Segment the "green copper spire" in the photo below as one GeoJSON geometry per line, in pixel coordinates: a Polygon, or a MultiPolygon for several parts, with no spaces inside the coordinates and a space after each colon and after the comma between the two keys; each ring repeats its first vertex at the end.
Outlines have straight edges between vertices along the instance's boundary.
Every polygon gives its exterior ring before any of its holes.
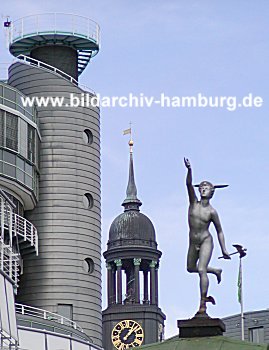
{"type": "Polygon", "coordinates": [[[125,211],[130,210],[138,210],[139,212],[139,208],[142,204],[142,203],[137,197],[137,189],[135,183],[134,175],[133,156],[133,147],[134,141],[133,143],[132,139],[129,141],[130,151],[129,174],[128,184],[127,187],[126,194],[126,198],[122,204],[124,206],[125,210],[125,211]]]}

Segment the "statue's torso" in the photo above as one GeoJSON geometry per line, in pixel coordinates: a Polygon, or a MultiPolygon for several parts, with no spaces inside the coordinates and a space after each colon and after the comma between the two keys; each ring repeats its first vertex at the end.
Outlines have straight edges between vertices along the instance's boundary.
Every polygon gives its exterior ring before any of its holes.
{"type": "Polygon", "coordinates": [[[197,201],[190,205],[189,210],[188,218],[189,220],[190,234],[190,238],[193,243],[198,244],[202,243],[204,239],[210,236],[211,236],[208,230],[209,226],[211,222],[211,214],[213,209],[209,203],[207,206],[203,206],[200,201],[197,201]]]}

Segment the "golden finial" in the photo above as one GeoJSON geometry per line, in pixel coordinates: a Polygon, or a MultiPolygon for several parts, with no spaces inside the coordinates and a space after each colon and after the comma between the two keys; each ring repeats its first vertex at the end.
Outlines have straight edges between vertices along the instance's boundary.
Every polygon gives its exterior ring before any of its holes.
{"type": "Polygon", "coordinates": [[[123,135],[131,134],[130,135],[130,139],[128,143],[130,148],[130,153],[134,152],[133,151],[133,147],[134,143],[132,137],[132,126],[131,128],[132,123],[130,121],[130,128],[123,131],[123,135]]]}

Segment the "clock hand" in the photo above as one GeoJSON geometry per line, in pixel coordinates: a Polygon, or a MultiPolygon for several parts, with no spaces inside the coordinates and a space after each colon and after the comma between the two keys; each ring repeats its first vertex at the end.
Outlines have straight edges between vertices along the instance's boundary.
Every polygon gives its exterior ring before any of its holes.
{"type": "Polygon", "coordinates": [[[137,329],[137,326],[135,326],[131,328],[130,329],[127,334],[123,337],[123,340],[127,340],[128,338],[133,332],[134,331],[137,329]]]}
{"type": "Polygon", "coordinates": [[[128,332],[123,338],[123,340],[127,340],[127,339],[131,334],[133,331],[132,327],[128,332]]]}

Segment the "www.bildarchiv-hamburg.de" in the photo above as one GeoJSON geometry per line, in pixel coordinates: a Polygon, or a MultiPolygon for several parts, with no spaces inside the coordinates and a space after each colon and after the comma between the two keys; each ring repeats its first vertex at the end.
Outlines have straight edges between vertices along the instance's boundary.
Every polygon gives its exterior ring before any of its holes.
{"type": "Polygon", "coordinates": [[[127,108],[148,108],[156,106],[163,108],[223,108],[229,111],[234,111],[240,108],[260,108],[263,104],[263,99],[259,96],[254,96],[251,92],[240,98],[236,96],[208,96],[201,93],[191,96],[169,96],[162,92],[159,96],[148,96],[142,93],[138,94],[130,93],[124,96],[102,96],[99,94],[84,93],[78,94],[71,93],[67,96],[33,96],[21,97],[21,102],[24,107],[32,107],[35,105],[38,107],[68,107],[72,108],[77,107],[93,107],[112,108],[116,107],[127,108]]]}

